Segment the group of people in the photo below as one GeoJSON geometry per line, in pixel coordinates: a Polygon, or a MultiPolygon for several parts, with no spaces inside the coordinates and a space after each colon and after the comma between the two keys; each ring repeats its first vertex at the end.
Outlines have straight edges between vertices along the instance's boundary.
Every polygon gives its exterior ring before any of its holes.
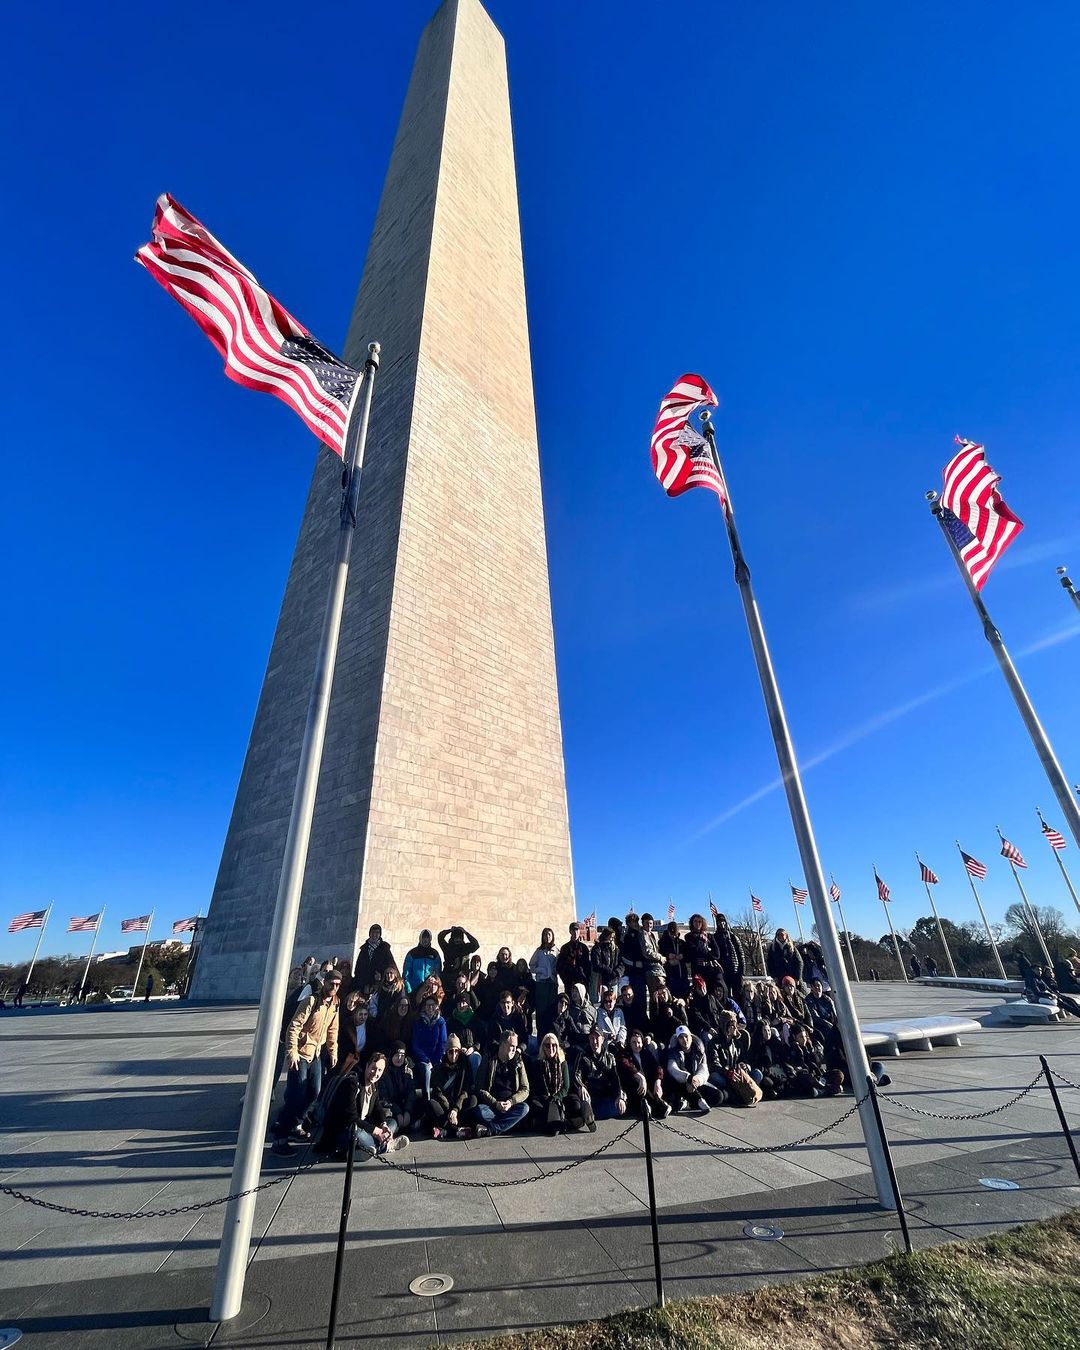
{"type": "Polygon", "coordinates": [[[1024,952],[1017,953],[1016,963],[1025,987],[1025,998],[1032,1003],[1055,1003],[1061,1012],[1080,1018],[1080,1001],[1075,996],[1080,994],[1080,957],[1074,949],[1069,949],[1065,956],[1054,963],[1053,969],[1042,966],[1034,966],[1024,952]]]}
{"type": "MultiPolygon", "coordinates": [[[[478,954],[479,941],[462,927],[423,933],[400,965],[376,924],[353,962],[309,959],[296,973],[283,1018],[279,1068],[289,1065],[284,1103],[272,1126],[273,1151],[290,1157],[294,1141],[314,1138],[316,1152],[337,1153],[346,1149],[351,1132],[369,1154],[405,1149],[411,1136],[445,1139],[495,1136],[528,1124],[543,1131],[595,1130],[597,1120],[732,1105],[752,1106],[767,1097],[839,1095],[849,1077],[820,946],[794,942],[782,927],[766,950],[767,980],[749,979],[742,941],[718,913],[711,928],[701,914],[693,915],[685,932],[672,922],[659,933],[650,914],[629,913],[624,922],[611,917],[590,946],[576,922],[561,946],[547,927],[531,957],[515,959],[507,946],[485,967],[478,954]]],[[[888,1082],[880,1065],[873,1065],[880,1082],[888,1082]]]]}

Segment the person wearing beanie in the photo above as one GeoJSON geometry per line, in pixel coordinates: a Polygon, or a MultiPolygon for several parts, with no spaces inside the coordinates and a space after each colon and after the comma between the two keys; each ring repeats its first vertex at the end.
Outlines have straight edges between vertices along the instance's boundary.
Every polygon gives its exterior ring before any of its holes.
{"type": "Polygon", "coordinates": [[[442,975],[442,957],[433,945],[431,930],[424,929],[419,934],[418,945],[409,951],[406,955],[402,971],[403,980],[406,991],[412,995],[431,975],[442,975]]]}
{"type": "Polygon", "coordinates": [[[666,1075],[664,1081],[665,1094],[676,1112],[686,1106],[703,1114],[720,1102],[720,1092],[709,1080],[709,1069],[705,1047],[700,1037],[694,1036],[687,1025],[678,1025],[667,1047],[666,1075]]]}
{"type": "Polygon", "coordinates": [[[433,1139],[470,1139],[473,1130],[463,1122],[476,1104],[472,1086],[472,1071],[456,1032],[447,1036],[443,1058],[432,1070],[428,1114],[433,1139]]]}
{"type": "Polygon", "coordinates": [[[404,1135],[412,1128],[418,1117],[418,1096],[412,1064],[408,1057],[405,1042],[398,1040],[391,1043],[386,1069],[378,1085],[381,1098],[394,1123],[396,1133],[404,1135]]]}

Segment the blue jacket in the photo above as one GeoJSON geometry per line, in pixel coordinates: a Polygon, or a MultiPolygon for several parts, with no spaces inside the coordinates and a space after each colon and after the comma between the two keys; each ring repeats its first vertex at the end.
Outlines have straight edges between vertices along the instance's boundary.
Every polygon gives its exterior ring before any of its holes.
{"type": "Polygon", "coordinates": [[[418,947],[409,951],[405,958],[402,976],[406,992],[413,993],[432,974],[441,974],[442,966],[441,956],[433,948],[427,950],[418,947]]]}
{"type": "Polygon", "coordinates": [[[417,1061],[436,1065],[440,1063],[444,1056],[448,1034],[445,1019],[440,1015],[432,1022],[426,1022],[421,1016],[413,1023],[411,1045],[413,1057],[417,1061]]]}

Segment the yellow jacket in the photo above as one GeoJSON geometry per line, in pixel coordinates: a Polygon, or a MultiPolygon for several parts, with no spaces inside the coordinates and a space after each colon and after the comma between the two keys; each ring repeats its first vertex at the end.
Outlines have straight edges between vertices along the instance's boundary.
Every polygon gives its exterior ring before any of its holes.
{"type": "Polygon", "coordinates": [[[289,1023],[286,1033],[286,1049],[289,1058],[296,1057],[310,1063],[325,1044],[329,1052],[331,1064],[335,1066],[337,1059],[338,1007],[334,1001],[328,1001],[311,995],[301,1002],[289,1023]]]}

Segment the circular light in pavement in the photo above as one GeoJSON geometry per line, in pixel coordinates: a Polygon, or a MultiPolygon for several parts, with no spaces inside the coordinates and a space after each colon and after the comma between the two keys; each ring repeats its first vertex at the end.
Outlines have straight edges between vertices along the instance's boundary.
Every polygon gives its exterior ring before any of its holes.
{"type": "Polygon", "coordinates": [[[769,1241],[778,1241],[784,1237],[784,1231],[777,1227],[762,1223],[751,1223],[744,1226],[743,1232],[746,1237],[756,1240],[769,1241]]]}
{"type": "Polygon", "coordinates": [[[421,1297],[435,1297],[452,1289],[454,1282],[453,1278],[444,1274],[427,1274],[416,1277],[409,1285],[410,1292],[421,1297]]]}
{"type": "Polygon", "coordinates": [[[1007,1179],[990,1177],[979,1178],[979,1184],[985,1188],[994,1190],[1005,1191],[1017,1190],[1020,1189],[1018,1183],[1007,1179]]]}

